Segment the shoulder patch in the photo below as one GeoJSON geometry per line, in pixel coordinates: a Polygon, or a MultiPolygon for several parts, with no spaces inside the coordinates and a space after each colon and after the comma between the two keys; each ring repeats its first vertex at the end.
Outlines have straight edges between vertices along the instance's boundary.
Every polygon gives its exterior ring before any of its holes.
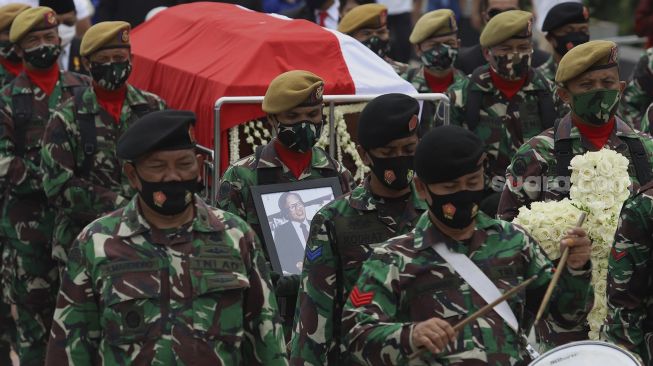
{"type": "Polygon", "coordinates": [[[611,253],[615,261],[619,261],[624,257],[626,256],[627,252],[626,250],[619,252],[613,247],[611,251],[611,253]]]}
{"type": "Polygon", "coordinates": [[[371,303],[374,296],[374,292],[370,291],[371,292],[363,292],[358,289],[358,286],[355,286],[349,296],[352,303],[355,307],[358,307],[369,304],[371,303]]]}
{"type": "Polygon", "coordinates": [[[323,246],[321,245],[319,246],[313,250],[309,247],[306,248],[306,258],[310,261],[312,262],[318,258],[322,255],[322,250],[323,246]]]}
{"type": "Polygon", "coordinates": [[[512,168],[514,175],[521,176],[526,173],[527,165],[524,159],[524,158],[519,157],[513,162],[512,167],[512,168]]]}

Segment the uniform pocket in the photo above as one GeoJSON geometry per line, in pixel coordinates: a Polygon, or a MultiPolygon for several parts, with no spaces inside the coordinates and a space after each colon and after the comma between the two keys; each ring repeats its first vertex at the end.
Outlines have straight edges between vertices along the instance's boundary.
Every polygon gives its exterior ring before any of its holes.
{"type": "Polygon", "coordinates": [[[162,317],[163,310],[161,300],[161,271],[151,271],[127,272],[107,276],[102,289],[104,307],[101,322],[107,342],[113,345],[124,345],[159,337],[162,333],[163,322],[162,317]]]}

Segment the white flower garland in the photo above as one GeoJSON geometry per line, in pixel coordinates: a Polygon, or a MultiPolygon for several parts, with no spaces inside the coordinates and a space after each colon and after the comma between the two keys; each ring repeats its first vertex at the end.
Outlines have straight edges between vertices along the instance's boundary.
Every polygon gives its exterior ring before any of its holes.
{"type": "MultiPolygon", "coordinates": [[[[242,125],[246,143],[252,147],[252,149],[256,148],[257,146],[267,144],[271,139],[271,135],[269,131],[260,120],[253,120],[242,125]]],[[[229,143],[230,165],[240,159],[240,154],[239,147],[240,149],[239,125],[229,128],[229,143]]]]}
{"type": "Polygon", "coordinates": [[[618,223],[619,213],[624,202],[629,196],[630,179],[628,173],[628,159],[613,150],[605,149],[595,152],[588,152],[572,159],[571,164],[572,168],[570,198],[557,202],[533,202],[530,209],[524,207],[520,208],[518,217],[513,221],[528,230],[551,258],[559,257],[559,241],[564,235],[564,230],[574,225],[582,209],[589,214],[583,226],[587,231],[593,243],[591,256],[593,265],[592,282],[595,292],[595,304],[588,318],[591,330],[589,335],[590,339],[597,340],[600,328],[607,314],[606,295],[607,264],[614,236],[618,223]]]}

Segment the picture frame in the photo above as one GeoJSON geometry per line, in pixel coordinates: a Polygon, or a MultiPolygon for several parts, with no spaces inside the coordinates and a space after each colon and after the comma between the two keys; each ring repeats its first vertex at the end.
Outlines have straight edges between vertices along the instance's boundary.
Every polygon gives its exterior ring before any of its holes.
{"type": "Polygon", "coordinates": [[[342,191],[339,179],[335,177],[329,177],[277,184],[252,186],[251,191],[252,197],[263,235],[261,239],[269,255],[273,270],[281,274],[301,274],[307,237],[310,229],[310,222],[317,211],[336,198],[342,195],[342,191]]]}

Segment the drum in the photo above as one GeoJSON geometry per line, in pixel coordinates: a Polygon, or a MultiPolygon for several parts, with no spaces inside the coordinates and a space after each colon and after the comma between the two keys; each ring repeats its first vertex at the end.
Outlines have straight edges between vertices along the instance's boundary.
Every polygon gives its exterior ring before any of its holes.
{"type": "Polygon", "coordinates": [[[640,362],[635,357],[625,350],[609,343],[593,341],[581,341],[570,343],[553,349],[547,352],[529,364],[529,366],[627,366],[642,366],[640,362]]]}

